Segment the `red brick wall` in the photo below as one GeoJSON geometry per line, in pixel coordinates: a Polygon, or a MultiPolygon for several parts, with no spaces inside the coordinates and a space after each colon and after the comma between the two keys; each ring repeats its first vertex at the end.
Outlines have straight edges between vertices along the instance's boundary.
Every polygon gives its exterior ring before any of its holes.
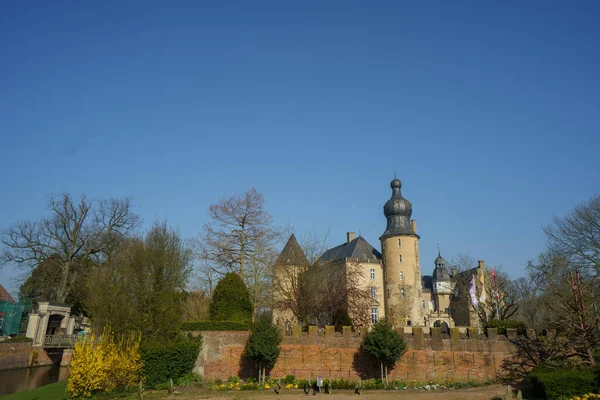
{"type": "Polygon", "coordinates": [[[51,365],[52,361],[41,347],[33,347],[31,343],[23,342],[17,342],[15,343],[0,343],[0,370],[8,369],[25,368],[29,366],[36,366],[51,365]]]}
{"type": "MultiPolygon", "coordinates": [[[[487,337],[467,337],[455,331],[452,338],[443,338],[435,329],[430,336],[417,332],[405,336],[407,351],[389,374],[390,379],[443,381],[447,379],[454,381],[477,381],[494,380],[499,373],[502,360],[510,354],[511,346],[506,337],[496,336],[493,332],[487,337]]],[[[345,336],[340,334],[310,336],[305,333],[300,336],[286,336],[283,340],[281,353],[277,363],[269,374],[276,377],[292,374],[299,378],[320,376],[349,379],[380,377],[379,364],[359,351],[361,338],[356,332],[345,336]]],[[[203,346],[196,364],[196,372],[207,378],[218,378],[223,379],[237,375],[244,377],[257,375],[253,365],[241,357],[248,336],[248,332],[212,332],[196,332],[203,335],[203,346]]]]}

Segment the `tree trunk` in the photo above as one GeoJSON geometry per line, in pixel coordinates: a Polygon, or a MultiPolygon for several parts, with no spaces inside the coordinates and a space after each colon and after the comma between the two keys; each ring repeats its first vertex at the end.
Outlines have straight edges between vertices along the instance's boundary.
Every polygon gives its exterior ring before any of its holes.
{"type": "Polygon", "coordinates": [[[261,379],[262,367],[260,363],[259,362],[258,375],[258,381],[259,385],[261,383],[261,379]]]}
{"type": "Polygon", "coordinates": [[[385,381],[386,389],[389,384],[388,373],[388,368],[389,367],[385,366],[385,381]]]}
{"type": "Polygon", "coordinates": [[[383,364],[384,363],[380,362],[381,374],[381,378],[383,384],[384,382],[384,369],[383,364]]]}
{"type": "Polygon", "coordinates": [[[240,274],[243,280],[245,281],[245,273],[244,269],[245,255],[245,227],[243,224],[241,227],[240,252],[240,274]]]}

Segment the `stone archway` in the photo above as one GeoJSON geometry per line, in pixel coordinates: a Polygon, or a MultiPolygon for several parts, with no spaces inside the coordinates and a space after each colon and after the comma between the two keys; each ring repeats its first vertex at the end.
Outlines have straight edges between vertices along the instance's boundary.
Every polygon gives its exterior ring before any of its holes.
{"type": "Polygon", "coordinates": [[[440,320],[436,320],[433,326],[435,327],[439,327],[441,332],[441,334],[449,334],[449,328],[448,324],[444,321],[440,320]]]}
{"type": "Polygon", "coordinates": [[[45,335],[55,335],[59,333],[60,333],[61,326],[62,322],[65,317],[64,315],[58,314],[53,314],[49,315],[48,320],[48,321],[45,335]]]}

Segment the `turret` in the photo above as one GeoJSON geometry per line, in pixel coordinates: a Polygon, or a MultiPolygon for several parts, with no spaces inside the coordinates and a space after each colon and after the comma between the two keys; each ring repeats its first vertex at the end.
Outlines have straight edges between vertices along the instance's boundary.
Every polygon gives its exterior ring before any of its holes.
{"type": "Polygon", "coordinates": [[[386,315],[395,326],[416,325],[423,325],[421,305],[422,283],[420,269],[419,248],[419,237],[416,233],[416,222],[411,221],[412,209],[412,204],[402,196],[401,191],[402,183],[398,178],[394,178],[390,184],[392,191],[391,197],[385,204],[383,209],[387,222],[386,229],[380,239],[382,246],[383,261],[385,281],[385,297],[386,315]]]}

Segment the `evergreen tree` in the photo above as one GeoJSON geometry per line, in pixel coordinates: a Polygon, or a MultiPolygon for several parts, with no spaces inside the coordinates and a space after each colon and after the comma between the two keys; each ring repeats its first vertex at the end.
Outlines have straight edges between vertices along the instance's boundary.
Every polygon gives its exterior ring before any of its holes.
{"type": "Polygon", "coordinates": [[[388,367],[393,367],[405,351],[406,345],[399,333],[394,330],[392,325],[385,320],[381,320],[374,325],[369,333],[365,337],[362,345],[364,350],[380,362],[382,381],[387,382],[387,377],[388,367]]]}
{"type": "Polygon", "coordinates": [[[282,338],[279,329],[272,324],[272,315],[263,313],[257,317],[257,319],[251,326],[251,333],[245,348],[246,356],[252,359],[258,363],[259,371],[259,383],[262,380],[264,384],[267,369],[271,369],[275,364],[280,353],[280,345],[282,338]]]}
{"type": "Polygon", "coordinates": [[[219,281],[214,290],[212,300],[209,309],[209,313],[211,321],[225,321],[246,322],[252,320],[253,308],[249,291],[242,279],[237,273],[227,273],[224,278],[219,281]]]}

